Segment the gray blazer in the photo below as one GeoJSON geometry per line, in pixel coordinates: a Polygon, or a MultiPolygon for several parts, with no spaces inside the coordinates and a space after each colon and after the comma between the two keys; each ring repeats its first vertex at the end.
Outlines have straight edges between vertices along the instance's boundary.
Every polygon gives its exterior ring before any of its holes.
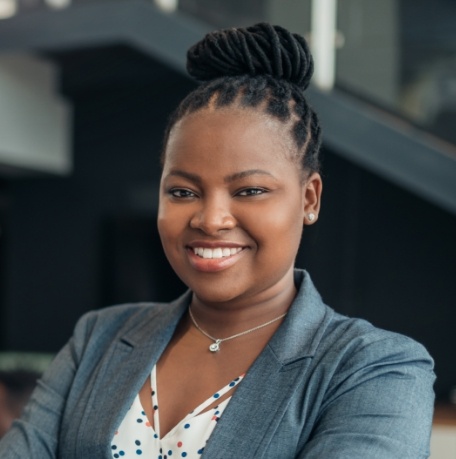
{"type": "MultiPolygon", "coordinates": [[[[377,329],[363,320],[350,319],[336,313],[322,302],[307,273],[296,270],[296,282],[299,292],[285,320],[250,369],[234,394],[204,450],[203,459],[279,458],[332,459],[336,458],[413,459],[427,458],[433,408],[433,362],[423,347],[407,337],[377,329]]],[[[105,459],[112,458],[110,443],[127,410],[169,341],[180,318],[186,312],[191,296],[189,292],[170,304],[138,304],[118,306],[88,313],[80,319],[70,340],[60,352],[41,380],[23,416],[0,443],[0,457],[4,459],[20,458],[105,459]]]]}

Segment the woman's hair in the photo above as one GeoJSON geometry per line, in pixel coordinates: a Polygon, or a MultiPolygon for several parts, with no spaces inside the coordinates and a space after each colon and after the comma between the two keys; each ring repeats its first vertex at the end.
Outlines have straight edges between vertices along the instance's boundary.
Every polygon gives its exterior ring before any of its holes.
{"type": "Polygon", "coordinates": [[[319,150],[321,142],[321,131],[319,119],[304,97],[304,91],[309,84],[313,71],[313,60],[307,44],[304,38],[281,27],[263,23],[251,27],[226,29],[210,33],[190,48],[187,54],[187,70],[190,75],[202,83],[182,101],[171,117],[165,132],[164,143],[165,149],[172,127],[183,117],[206,107],[219,108],[230,106],[234,104],[241,108],[257,108],[289,125],[289,132],[296,147],[296,154],[303,170],[311,173],[319,170],[319,150]]]}

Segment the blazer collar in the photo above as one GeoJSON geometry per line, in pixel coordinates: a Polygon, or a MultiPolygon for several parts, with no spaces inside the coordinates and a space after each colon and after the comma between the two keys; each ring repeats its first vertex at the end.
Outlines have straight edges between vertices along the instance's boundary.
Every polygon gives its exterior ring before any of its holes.
{"type": "Polygon", "coordinates": [[[160,344],[163,340],[167,344],[171,338],[179,321],[186,311],[191,301],[192,292],[188,290],[178,298],[170,303],[155,304],[153,307],[143,306],[148,309],[146,314],[139,325],[135,321],[132,325],[123,335],[120,339],[123,343],[132,347],[147,348],[151,349],[161,348],[160,344]]]}
{"type": "Polygon", "coordinates": [[[76,445],[77,457],[99,457],[112,458],[110,443],[118,426],[120,425],[134,398],[137,394],[170,340],[181,317],[185,313],[192,294],[188,292],[170,304],[156,304],[152,306],[145,304],[129,320],[127,331],[117,338],[106,354],[103,355],[97,371],[97,375],[86,405],[85,422],[81,424],[76,445]],[[91,438],[91,442],[81,441],[85,438],[91,438]],[[114,399],[117,409],[112,409],[114,399]],[[109,414],[105,415],[107,408],[111,408],[109,414]]]}
{"type": "Polygon", "coordinates": [[[286,318],[265,348],[255,361],[238,387],[207,444],[202,458],[213,458],[236,459],[240,457],[259,458],[263,457],[280,423],[288,409],[295,391],[303,384],[298,381],[305,379],[308,368],[332,314],[332,310],[324,305],[309,276],[305,271],[295,270],[295,281],[298,288],[298,294],[289,311],[286,318]]]}
{"type": "Polygon", "coordinates": [[[284,365],[305,357],[312,357],[315,353],[321,339],[333,313],[333,311],[324,304],[309,275],[306,271],[297,269],[295,271],[295,284],[298,289],[298,293],[290,308],[286,318],[270,341],[268,345],[280,363],[284,365]]]}

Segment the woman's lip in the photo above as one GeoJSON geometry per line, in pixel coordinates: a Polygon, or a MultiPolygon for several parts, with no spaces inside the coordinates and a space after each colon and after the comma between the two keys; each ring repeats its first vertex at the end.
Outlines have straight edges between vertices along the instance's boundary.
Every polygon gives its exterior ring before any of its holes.
{"type": "MultiPolygon", "coordinates": [[[[245,248],[239,252],[233,255],[228,256],[219,258],[203,258],[195,254],[193,248],[187,247],[187,252],[191,265],[198,271],[210,273],[211,272],[218,272],[226,269],[234,265],[238,260],[244,256],[248,249],[245,248]]],[[[222,247],[218,245],[214,247],[222,247]]]]}
{"type": "Polygon", "coordinates": [[[230,241],[192,241],[191,243],[187,244],[187,247],[192,248],[208,248],[212,249],[219,248],[244,248],[247,246],[244,244],[238,243],[230,241]]]}

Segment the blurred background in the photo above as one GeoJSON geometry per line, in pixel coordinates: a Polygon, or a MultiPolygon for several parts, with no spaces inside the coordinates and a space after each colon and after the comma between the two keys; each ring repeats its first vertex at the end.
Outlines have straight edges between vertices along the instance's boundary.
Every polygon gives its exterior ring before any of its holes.
{"type": "Polygon", "coordinates": [[[314,50],[317,76],[308,96],[322,119],[324,129],[323,162],[324,191],[323,208],[318,224],[306,230],[297,265],[309,270],[325,301],[339,312],[368,319],[378,326],[403,333],[423,343],[435,358],[437,375],[436,392],[439,401],[449,402],[456,387],[456,31],[456,2],[450,0],[125,0],[0,0],[0,351],[54,353],[67,341],[78,317],[87,310],[122,302],[172,299],[185,289],[169,268],[162,252],[155,224],[161,140],[167,118],[178,102],[195,84],[185,75],[185,54],[188,47],[214,28],[250,25],[260,21],[274,22],[306,36],[314,50]]]}

